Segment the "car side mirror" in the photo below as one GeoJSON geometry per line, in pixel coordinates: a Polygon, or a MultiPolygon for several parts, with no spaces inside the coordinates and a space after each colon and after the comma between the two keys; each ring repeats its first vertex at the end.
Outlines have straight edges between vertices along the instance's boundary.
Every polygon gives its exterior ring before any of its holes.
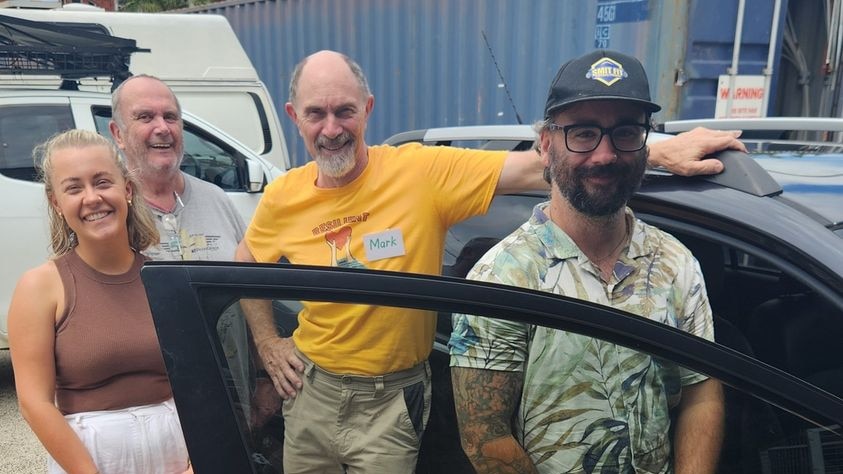
{"type": "Polygon", "coordinates": [[[259,162],[246,159],[247,168],[246,166],[247,176],[247,192],[253,193],[257,193],[262,191],[266,183],[265,174],[263,168],[259,162]]]}

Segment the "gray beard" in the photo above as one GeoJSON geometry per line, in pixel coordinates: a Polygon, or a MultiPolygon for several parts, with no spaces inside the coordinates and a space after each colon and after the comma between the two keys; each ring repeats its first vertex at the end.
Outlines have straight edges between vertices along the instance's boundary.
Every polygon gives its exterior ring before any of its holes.
{"type": "Polygon", "coordinates": [[[331,178],[340,178],[348,174],[355,167],[355,156],[356,144],[354,138],[347,133],[344,133],[332,140],[325,139],[322,136],[316,143],[317,149],[325,144],[339,141],[343,142],[345,147],[341,153],[326,155],[317,153],[314,158],[318,166],[321,173],[331,178]]]}
{"type": "Polygon", "coordinates": [[[332,178],[339,178],[344,176],[350,172],[354,167],[355,163],[354,149],[352,148],[348,152],[344,152],[338,155],[334,155],[329,157],[319,156],[315,160],[320,171],[325,175],[332,178]]]}

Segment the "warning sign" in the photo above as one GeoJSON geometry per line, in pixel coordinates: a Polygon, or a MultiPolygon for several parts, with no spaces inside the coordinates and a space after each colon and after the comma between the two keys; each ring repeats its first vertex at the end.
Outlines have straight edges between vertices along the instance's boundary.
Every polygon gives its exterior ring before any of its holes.
{"type": "Polygon", "coordinates": [[[765,93],[765,77],[760,75],[740,75],[736,76],[720,75],[718,83],[717,98],[714,118],[752,118],[762,117],[767,114],[763,109],[765,93]],[[733,83],[730,89],[730,78],[733,83]]]}

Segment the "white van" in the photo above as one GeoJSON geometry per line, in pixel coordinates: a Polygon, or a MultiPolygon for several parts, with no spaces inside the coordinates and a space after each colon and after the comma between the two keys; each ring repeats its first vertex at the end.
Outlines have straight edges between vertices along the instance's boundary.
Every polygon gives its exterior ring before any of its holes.
{"type": "MultiPolygon", "coordinates": [[[[0,89],[0,201],[7,204],[0,207],[0,260],[0,349],[8,348],[6,319],[12,293],[17,280],[23,272],[45,261],[49,254],[48,223],[43,185],[38,182],[31,156],[32,147],[54,134],[70,128],[90,129],[110,137],[108,126],[111,116],[110,93],[84,92],[39,89],[6,91],[0,89]]],[[[183,114],[185,151],[182,171],[220,186],[228,195],[247,223],[262,195],[263,185],[280,176],[283,172],[222,131],[186,110],[183,114]]]]}
{"type": "MultiPolygon", "coordinates": [[[[173,88],[184,108],[184,148],[183,171],[220,186],[225,191],[247,223],[262,194],[263,186],[289,169],[289,158],[272,101],[224,17],[199,15],[144,14],[57,10],[44,11],[0,9],[1,14],[38,22],[83,24],[92,30],[136,40],[138,46],[153,51],[132,54],[130,69],[133,73],[148,73],[162,78],[173,88]]],[[[71,80],[71,91],[58,75],[0,75],[0,202],[9,203],[0,209],[0,261],[0,349],[8,348],[6,319],[12,293],[17,280],[24,271],[45,261],[49,254],[48,226],[43,186],[37,182],[31,156],[32,148],[54,134],[70,128],[89,129],[109,137],[108,124],[111,117],[110,77],[71,80]]],[[[20,48],[25,54],[19,57],[0,51],[0,69],[12,63],[26,64],[28,48],[20,48]]]]}
{"type": "MultiPolygon", "coordinates": [[[[285,170],[290,167],[290,160],[276,109],[270,96],[226,18],[218,15],[112,12],[76,4],[54,9],[22,9],[0,8],[0,14],[49,24],[82,27],[89,31],[135,40],[138,47],[151,51],[131,54],[129,68],[132,74],[150,74],[164,80],[176,93],[184,108],[232,136],[278,168],[285,170]]],[[[0,88],[15,87],[41,87],[58,88],[59,78],[27,75],[0,75],[0,88]]],[[[80,80],[80,90],[110,92],[111,84],[108,78],[80,80]]]]}

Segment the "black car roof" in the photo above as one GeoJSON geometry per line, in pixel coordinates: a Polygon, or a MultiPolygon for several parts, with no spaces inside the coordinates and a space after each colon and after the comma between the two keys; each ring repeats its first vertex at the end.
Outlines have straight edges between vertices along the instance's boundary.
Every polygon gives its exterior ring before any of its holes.
{"type": "Polygon", "coordinates": [[[767,154],[752,154],[755,159],[782,187],[787,198],[805,205],[831,222],[830,228],[843,229],[843,153],[791,152],[779,152],[767,154]]]}
{"type": "MultiPolygon", "coordinates": [[[[663,215],[670,214],[675,222],[687,221],[703,227],[715,228],[722,233],[771,251],[770,255],[803,267],[808,266],[825,279],[827,284],[843,285],[843,227],[843,193],[835,169],[843,168],[843,155],[823,155],[821,160],[801,160],[797,154],[751,155],[735,152],[722,154],[727,170],[722,175],[683,177],[660,171],[649,172],[631,204],[638,212],[652,212],[663,215]]],[[[451,145],[501,149],[529,149],[535,136],[530,125],[510,125],[427,129],[401,133],[390,138],[384,143],[396,145],[412,142],[434,145],[451,145]]],[[[656,140],[670,138],[662,134],[652,134],[656,140]]]]}

